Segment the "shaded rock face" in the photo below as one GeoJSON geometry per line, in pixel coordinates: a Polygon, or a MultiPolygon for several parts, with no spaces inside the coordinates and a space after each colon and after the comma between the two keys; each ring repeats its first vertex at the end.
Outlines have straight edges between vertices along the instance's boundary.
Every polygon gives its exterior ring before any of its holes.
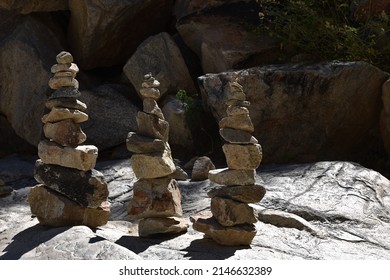
{"type": "Polygon", "coordinates": [[[69,27],[68,38],[70,44],[76,60],[82,69],[89,69],[124,64],[140,43],[147,37],[162,31],[167,28],[169,21],[171,12],[172,0],[155,1],[147,0],[117,0],[113,1],[105,0],[72,0],[68,2],[71,15],[69,27]],[[152,14],[154,20],[149,20],[152,14]]]}
{"type": "Polygon", "coordinates": [[[357,19],[361,21],[367,20],[378,15],[383,11],[387,12],[387,14],[390,10],[390,5],[389,1],[383,0],[361,0],[357,1],[353,1],[351,5],[351,11],[353,16],[357,19]]]}
{"type": "Polygon", "coordinates": [[[47,12],[63,10],[68,10],[68,0],[51,0],[47,1],[35,0],[2,0],[0,3],[0,8],[1,8],[17,12],[23,14],[27,14],[35,12],[47,12]]]}
{"type": "MultiPolygon", "coordinates": [[[[192,14],[182,18],[177,21],[176,28],[186,44],[197,54],[201,61],[202,67],[204,73],[216,73],[233,69],[256,66],[260,60],[264,63],[269,63],[276,62],[277,58],[274,54],[278,52],[279,46],[277,42],[264,35],[258,37],[253,34],[253,30],[258,23],[258,17],[259,7],[253,0],[249,3],[242,2],[230,1],[220,8],[218,3],[216,9],[204,9],[198,13],[192,14]]],[[[210,4],[200,4],[200,7],[206,5],[210,4]]]]}
{"type": "MultiPolygon", "coordinates": [[[[377,68],[362,62],[352,62],[348,63],[330,62],[330,63],[311,65],[290,65],[257,67],[235,72],[238,76],[239,83],[243,85],[248,100],[251,104],[250,115],[255,128],[254,135],[259,141],[264,149],[263,157],[265,162],[313,161],[326,159],[349,158],[353,159],[365,153],[363,147],[372,145],[381,146],[379,138],[378,122],[381,103],[381,88],[388,75],[377,68]]],[[[227,99],[225,88],[226,81],[230,79],[233,72],[226,72],[218,74],[208,74],[198,78],[204,103],[204,107],[211,112],[218,121],[226,116],[226,109],[223,105],[227,99]]]]}

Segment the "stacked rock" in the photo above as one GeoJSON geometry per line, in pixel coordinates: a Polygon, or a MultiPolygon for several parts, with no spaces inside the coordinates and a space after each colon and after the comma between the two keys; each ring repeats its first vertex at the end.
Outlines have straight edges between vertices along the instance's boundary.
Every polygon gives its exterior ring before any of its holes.
{"type": "Polygon", "coordinates": [[[173,177],[176,168],[171,155],[171,150],[168,142],[169,124],[164,118],[162,112],[157,103],[160,96],[160,92],[158,88],[160,84],[150,73],[144,76],[144,80],[140,93],[143,98],[143,112],[138,112],[136,120],[138,127],[137,133],[133,132],[129,133],[127,139],[127,146],[128,150],[134,153],[131,158],[131,165],[135,175],[138,179],[133,186],[133,196],[128,208],[128,212],[130,220],[139,220],[138,227],[138,232],[139,236],[146,236],[163,233],[177,233],[187,231],[188,225],[182,217],[181,196],[177,181],[173,177]]]}
{"type": "Polygon", "coordinates": [[[110,205],[108,201],[108,189],[103,174],[94,169],[98,154],[98,148],[92,145],[79,145],[86,141],[86,136],[80,127],[80,123],[87,121],[89,116],[85,113],[87,106],[77,99],[81,94],[78,89],[79,84],[75,78],[78,71],[77,65],[73,63],[73,56],[67,52],[61,52],[56,56],[57,64],[53,65],[51,70],[54,75],[49,82],[50,89],[55,90],[44,104],[49,112],[42,117],[44,138],[38,143],[38,155],[40,159],[36,160],[34,177],[40,184],[32,188],[28,198],[32,214],[36,215],[41,224],[52,226],[84,225],[94,228],[107,223],[110,211],[110,205]]]}
{"type": "Polygon", "coordinates": [[[236,82],[230,82],[227,87],[227,117],[223,118],[219,123],[221,137],[226,142],[223,146],[223,151],[225,155],[228,168],[210,170],[208,178],[213,182],[224,186],[215,188],[208,192],[208,196],[211,197],[211,214],[205,215],[192,216],[193,228],[204,233],[218,243],[227,246],[250,245],[256,233],[256,229],[254,225],[257,221],[254,209],[248,204],[258,202],[264,197],[266,191],[264,187],[255,184],[255,180],[256,168],[260,165],[262,158],[262,149],[256,138],[251,135],[254,129],[249,113],[250,102],[246,100],[245,94],[241,85],[236,82]]]}

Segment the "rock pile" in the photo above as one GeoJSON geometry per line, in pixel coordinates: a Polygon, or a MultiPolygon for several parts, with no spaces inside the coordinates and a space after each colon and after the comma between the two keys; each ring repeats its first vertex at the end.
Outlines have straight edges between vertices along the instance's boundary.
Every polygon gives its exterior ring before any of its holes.
{"type": "Polygon", "coordinates": [[[228,246],[250,245],[256,234],[256,229],[254,225],[257,221],[256,215],[254,209],[247,203],[252,203],[259,202],[264,196],[266,191],[264,187],[255,183],[256,168],[260,165],[262,158],[262,149],[256,138],[251,135],[254,129],[249,113],[250,102],[246,100],[245,94],[241,85],[236,82],[230,82],[227,86],[227,117],[223,118],[219,123],[221,137],[226,142],[223,146],[223,151],[225,155],[228,167],[227,168],[210,170],[208,177],[212,182],[224,186],[215,188],[208,192],[208,195],[211,199],[211,213],[203,213],[190,217],[193,224],[193,228],[198,231],[205,233],[207,237],[211,237],[217,243],[228,246]]]}
{"type": "Polygon", "coordinates": [[[177,233],[187,231],[188,225],[182,217],[181,195],[177,181],[173,178],[176,168],[171,155],[171,150],[168,142],[169,124],[165,119],[163,114],[157,103],[160,96],[160,92],[158,88],[160,84],[151,74],[146,74],[139,93],[143,99],[143,112],[138,112],[136,119],[138,127],[137,132],[129,132],[127,139],[127,146],[128,150],[134,153],[130,159],[132,168],[137,179],[133,186],[133,197],[128,206],[128,212],[130,220],[140,220],[138,226],[138,232],[139,236],[147,236],[162,233],[177,233]]]}
{"type": "Polygon", "coordinates": [[[75,78],[79,69],[73,62],[73,56],[67,52],[61,52],[56,56],[57,64],[52,66],[51,71],[54,75],[49,82],[50,89],[55,90],[44,104],[49,112],[42,117],[44,138],[38,144],[38,155],[40,159],[36,160],[34,177],[40,184],[32,188],[28,198],[32,214],[36,215],[41,224],[52,226],[79,225],[84,225],[94,228],[107,223],[110,212],[110,205],[107,200],[108,196],[107,184],[102,173],[94,169],[98,154],[98,148],[92,145],[80,145],[86,141],[86,136],[80,127],[80,123],[87,121],[89,116],[85,113],[87,106],[77,99],[81,94],[78,89],[79,85],[75,78]]]}

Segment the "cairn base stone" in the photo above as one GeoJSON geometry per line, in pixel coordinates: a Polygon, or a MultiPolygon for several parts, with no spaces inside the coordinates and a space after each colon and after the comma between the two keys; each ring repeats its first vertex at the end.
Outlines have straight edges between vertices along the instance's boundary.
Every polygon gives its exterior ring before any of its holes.
{"type": "Polygon", "coordinates": [[[153,218],[148,218],[140,220],[138,226],[138,232],[139,236],[143,237],[158,234],[172,234],[186,232],[189,226],[186,220],[182,218],[174,217],[161,218],[157,217],[151,217],[153,218]]]}
{"type": "Polygon", "coordinates": [[[74,148],[70,147],[63,147],[55,143],[45,140],[41,140],[38,145],[38,155],[43,162],[47,164],[54,164],[66,167],[78,169],[84,171],[90,170],[95,167],[98,154],[98,148],[92,145],[84,145],[78,146],[74,148]]]}
{"type": "Polygon", "coordinates": [[[221,168],[223,169],[218,169],[210,170],[208,176],[209,180],[217,184],[230,186],[228,185],[254,185],[255,183],[255,170],[241,170],[225,168],[221,168]]]}
{"type": "Polygon", "coordinates": [[[40,224],[55,227],[65,226],[84,225],[93,228],[107,224],[110,212],[110,206],[107,201],[102,203],[99,207],[95,208],[83,207],[60,194],[51,190],[43,185],[37,185],[31,189],[28,199],[32,214],[37,216],[40,224]]]}
{"type": "Polygon", "coordinates": [[[265,195],[266,191],[265,187],[258,185],[247,185],[245,186],[224,186],[212,189],[206,194],[211,198],[216,197],[228,198],[238,202],[247,203],[255,203],[261,201],[265,195]]]}
{"type": "Polygon", "coordinates": [[[240,225],[228,227],[225,227],[219,224],[209,211],[206,211],[190,217],[190,219],[193,224],[193,229],[197,231],[202,232],[208,237],[212,239],[217,243],[224,246],[249,246],[251,243],[257,232],[254,225],[240,225]]]}
{"type": "Polygon", "coordinates": [[[165,178],[151,179],[142,179],[135,182],[133,188],[133,198],[130,202],[128,208],[128,214],[130,219],[138,219],[156,217],[169,217],[174,216],[178,217],[182,216],[181,195],[177,182],[173,178],[163,177],[165,178]]]}
{"type": "Polygon", "coordinates": [[[257,222],[254,209],[245,203],[237,202],[230,199],[223,198],[217,197],[213,197],[211,200],[211,211],[214,217],[222,226],[226,226],[228,227],[236,225],[245,224],[252,224],[257,222]]]}
{"type": "Polygon", "coordinates": [[[43,163],[42,160],[37,160],[35,164],[35,172],[34,177],[36,181],[43,184],[53,190],[60,193],[75,202],[85,207],[99,207],[103,202],[107,200],[109,194],[106,182],[102,173],[94,169],[86,171],[49,164],[43,163]]]}

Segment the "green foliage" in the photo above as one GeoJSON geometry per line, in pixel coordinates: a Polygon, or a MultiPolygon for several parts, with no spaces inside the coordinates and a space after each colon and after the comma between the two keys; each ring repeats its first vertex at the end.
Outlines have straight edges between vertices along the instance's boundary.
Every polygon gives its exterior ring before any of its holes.
{"type": "Polygon", "coordinates": [[[385,35],[389,30],[389,16],[384,12],[377,16],[363,22],[356,20],[352,17],[350,8],[353,1],[343,0],[257,0],[260,6],[261,31],[266,31],[273,37],[279,40],[283,46],[292,47],[302,53],[309,55],[317,60],[327,60],[331,59],[348,60],[363,60],[378,65],[382,65],[383,59],[390,57],[390,48],[389,37],[385,35]]]}
{"type": "Polygon", "coordinates": [[[196,95],[192,96],[189,95],[185,90],[181,89],[177,91],[176,97],[183,103],[183,107],[186,113],[186,117],[189,123],[193,126],[197,127],[200,125],[202,114],[202,107],[200,103],[195,99],[196,95]]]}

